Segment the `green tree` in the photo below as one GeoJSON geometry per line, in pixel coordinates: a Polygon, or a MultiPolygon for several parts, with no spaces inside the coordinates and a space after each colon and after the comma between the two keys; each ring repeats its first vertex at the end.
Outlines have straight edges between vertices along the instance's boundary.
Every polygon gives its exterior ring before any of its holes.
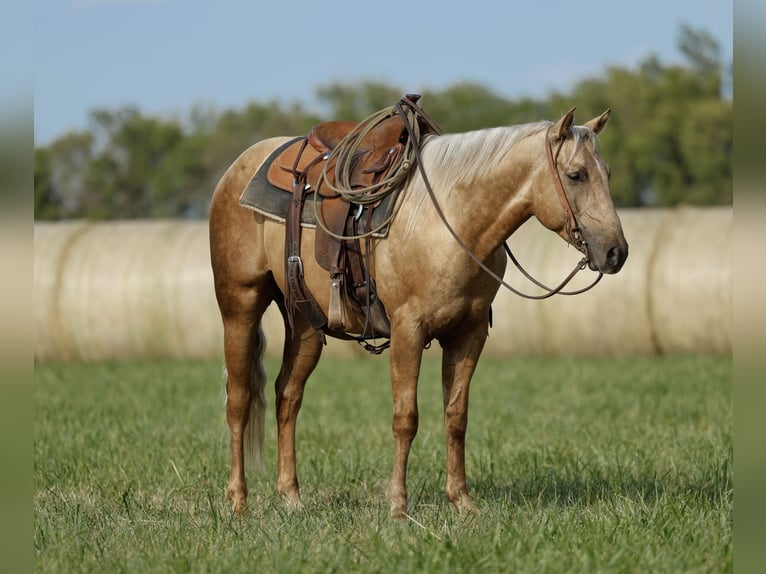
{"type": "Polygon", "coordinates": [[[60,199],[53,188],[51,174],[51,151],[47,148],[37,148],[34,154],[34,208],[35,218],[44,219],[58,219],[60,211],[60,199]]]}
{"type": "Polygon", "coordinates": [[[162,191],[157,182],[157,175],[163,162],[184,138],[178,122],[160,120],[144,116],[136,108],[126,108],[118,111],[96,110],[91,114],[98,150],[90,166],[89,173],[93,183],[90,189],[94,192],[88,199],[86,208],[90,216],[99,218],[117,215],[122,218],[146,217],[152,215],[152,206],[163,201],[162,191]]]}
{"type": "Polygon", "coordinates": [[[47,147],[35,149],[35,217],[59,218],[82,217],[81,207],[83,200],[89,193],[89,183],[88,173],[92,159],[93,136],[88,132],[71,132],[59,138],[47,147]]]}
{"type": "Polygon", "coordinates": [[[724,77],[727,72],[722,59],[720,46],[716,40],[707,32],[695,29],[686,24],[682,24],[680,28],[678,42],[679,51],[683,54],[691,68],[695,73],[705,93],[721,95],[724,81],[724,77]]]}
{"type": "Polygon", "coordinates": [[[422,106],[440,125],[445,132],[460,132],[489,127],[517,123],[514,112],[514,107],[511,102],[482,85],[470,82],[462,82],[454,84],[439,92],[426,91],[423,95],[422,106]]]}

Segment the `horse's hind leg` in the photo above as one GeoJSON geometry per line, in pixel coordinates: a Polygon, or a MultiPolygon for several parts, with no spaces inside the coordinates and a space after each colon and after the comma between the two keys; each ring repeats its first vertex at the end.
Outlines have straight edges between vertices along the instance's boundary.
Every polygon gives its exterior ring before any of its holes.
{"type": "Polygon", "coordinates": [[[226,388],[226,416],[230,432],[231,460],[231,471],[226,493],[234,512],[242,512],[246,509],[247,489],[245,478],[245,445],[249,442],[259,458],[262,452],[265,400],[264,392],[265,374],[262,365],[262,357],[265,346],[265,338],[260,327],[260,320],[269,300],[260,300],[250,292],[250,296],[237,299],[236,303],[230,300],[222,306],[222,316],[224,324],[224,350],[227,375],[226,388]]]}
{"type": "Polygon", "coordinates": [[[323,348],[323,339],[301,314],[296,313],[294,317],[294,332],[292,336],[287,324],[282,365],[275,384],[276,390],[276,412],[278,428],[278,468],[277,491],[290,509],[301,509],[302,505],[296,468],[295,439],[296,420],[302,403],[306,381],[318,362],[323,348]]]}

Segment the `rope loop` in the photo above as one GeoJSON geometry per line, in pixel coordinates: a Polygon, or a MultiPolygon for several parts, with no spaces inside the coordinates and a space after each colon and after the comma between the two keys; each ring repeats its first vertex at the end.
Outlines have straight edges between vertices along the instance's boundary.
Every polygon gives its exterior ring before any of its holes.
{"type": "MultiPolygon", "coordinates": [[[[359,122],[338,144],[327,156],[318,184],[341,196],[350,203],[364,207],[375,204],[395,190],[403,186],[417,160],[415,147],[422,144],[421,126],[417,119],[419,108],[397,104],[378,111],[359,122]],[[379,124],[385,120],[400,114],[404,114],[403,121],[412,127],[414,137],[405,137],[403,150],[386,171],[387,175],[369,186],[361,187],[352,187],[350,180],[354,160],[363,139],[379,124]],[[328,171],[335,166],[335,182],[331,181],[328,171]]],[[[358,235],[343,235],[337,234],[328,229],[320,214],[318,207],[318,194],[314,194],[315,212],[317,216],[317,224],[329,235],[339,240],[361,239],[371,236],[389,225],[399,211],[400,200],[392,213],[386,220],[373,228],[358,235]]]]}

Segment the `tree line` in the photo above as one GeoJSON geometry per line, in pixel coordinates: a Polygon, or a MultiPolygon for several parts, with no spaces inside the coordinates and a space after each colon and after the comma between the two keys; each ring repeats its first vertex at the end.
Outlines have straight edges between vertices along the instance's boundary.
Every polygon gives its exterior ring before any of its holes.
{"type": "MultiPolygon", "coordinates": [[[[448,133],[548,119],[553,120],[575,104],[580,119],[592,118],[610,106],[614,111],[607,132],[600,142],[601,155],[611,164],[613,197],[618,206],[720,205],[732,203],[733,102],[730,91],[731,63],[722,61],[720,46],[708,33],[682,25],[677,43],[684,60],[681,64],[666,64],[650,55],[633,68],[610,66],[600,75],[579,80],[567,93],[554,92],[543,98],[505,98],[479,83],[461,82],[440,90],[423,90],[422,106],[448,133]]],[[[314,124],[327,119],[360,119],[399,100],[405,90],[378,81],[352,84],[337,83],[317,88],[315,96],[325,112],[317,112],[298,102],[251,102],[242,109],[217,110],[197,105],[183,117],[151,117],[134,107],[91,110],[88,130],[70,132],[35,150],[34,177],[35,219],[44,220],[72,218],[105,219],[164,217],[204,218],[214,185],[231,162],[249,145],[268,136],[305,134],[314,124]]]]}

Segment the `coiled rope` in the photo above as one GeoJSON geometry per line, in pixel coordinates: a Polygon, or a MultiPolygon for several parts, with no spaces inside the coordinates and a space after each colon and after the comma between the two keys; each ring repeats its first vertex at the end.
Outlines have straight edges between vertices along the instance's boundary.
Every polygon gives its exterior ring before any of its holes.
{"type": "MultiPolygon", "coordinates": [[[[328,155],[319,180],[319,185],[324,186],[341,196],[347,201],[362,208],[376,203],[404,184],[417,160],[415,146],[421,145],[421,127],[417,119],[417,111],[410,106],[394,105],[376,112],[358,123],[338,144],[328,155]],[[350,179],[354,160],[363,139],[381,122],[403,112],[407,117],[403,118],[406,124],[410,124],[415,137],[406,137],[403,150],[386,171],[387,176],[368,186],[353,188],[350,179]],[[328,171],[335,166],[335,184],[328,176],[328,171]]],[[[328,235],[341,240],[366,238],[380,231],[390,224],[398,213],[401,202],[398,202],[390,216],[377,226],[359,235],[339,235],[328,229],[322,218],[318,205],[318,193],[313,197],[317,223],[328,235]]]]}

